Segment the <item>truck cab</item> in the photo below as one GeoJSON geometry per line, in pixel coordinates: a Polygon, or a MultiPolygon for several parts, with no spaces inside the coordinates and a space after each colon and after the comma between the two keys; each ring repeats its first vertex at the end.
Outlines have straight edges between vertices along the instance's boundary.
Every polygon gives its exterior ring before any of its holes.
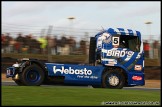
{"type": "MultiPolygon", "coordinates": [[[[127,76],[127,84],[130,85],[136,84],[137,81],[134,80],[139,80],[145,77],[143,76],[138,75],[134,76],[134,73],[138,73],[143,75],[144,71],[144,58],[143,43],[141,37],[141,33],[138,31],[133,30],[129,29],[119,28],[112,29],[114,28],[110,28],[106,30],[104,30],[95,35],[95,37],[91,37],[90,43],[91,41],[90,54],[89,62],[93,65],[97,66],[98,65],[102,65],[106,67],[116,69],[114,68],[119,68],[125,71],[127,76]],[[94,52],[95,54],[92,53],[94,52]]],[[[141,81],[141,84],[144,84],[144,81],[141,81]]]]}

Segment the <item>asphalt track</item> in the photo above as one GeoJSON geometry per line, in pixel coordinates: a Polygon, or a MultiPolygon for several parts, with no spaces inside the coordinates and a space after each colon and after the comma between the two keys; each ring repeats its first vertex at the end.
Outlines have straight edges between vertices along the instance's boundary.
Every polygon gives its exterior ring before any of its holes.
{"type": "MultiPolygon", "coordinates": [[[[127,90],[143,90],[156,91],[161,91],[161,89],[159,88],[148,88],[134,87],[125,87],[122,89],[127,90]]],[[[47,87],[76,87],[89,88],[94,88],[91,86],[74,86],[60,85],[42,85],[40,86],[47,87]]],[[[17,84],[15,82],[11,81],[2,81],[1,84],[3,86],[17,86],[17,84]]]]}

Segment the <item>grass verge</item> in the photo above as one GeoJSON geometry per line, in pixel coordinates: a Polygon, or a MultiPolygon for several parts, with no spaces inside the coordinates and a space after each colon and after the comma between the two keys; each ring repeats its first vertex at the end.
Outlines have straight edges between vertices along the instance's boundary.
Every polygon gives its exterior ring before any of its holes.
{"type": "Polygon", "coordinates": [[[34,105],[41,106],[45,106],[43,105],[50,106],[70,105],[72,106],[79,105],[83,106],[88,105],[93,105],[93,106],[97,105],[108,104],[104,102],[115,102],[117,103],[115,104],[120,104],[116,102],[120,102],[134,103],[130,105],[139,105],[143,103],[150,105],[154,105],[159,104],[160,106],[160,91],[152,91],[146,90],[148,91],[140,90],[134,90],[106,89],[98,88],[72,87],[64,87],[66,88],[58,87],[51,87],[25,86],[2,86],[2,106],[25,106],[23,105],[32,106],[30,105],[36,106],[34,105]]]}

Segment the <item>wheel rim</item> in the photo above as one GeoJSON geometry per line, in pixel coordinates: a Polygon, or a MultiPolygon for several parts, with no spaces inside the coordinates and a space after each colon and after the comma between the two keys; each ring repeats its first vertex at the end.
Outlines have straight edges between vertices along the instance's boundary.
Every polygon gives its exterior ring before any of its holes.
{"type": "Polygon", "coordinates": [[[109,76],[107,82],[112,86],[117,86],[119,83],[119,77],[117,75],[113,74],[109,76]]]}
{"type": "Polygon", "coordinates": [[[40,75],[38,71],[33,69],[34,70],[29,70],[26,75],[26,78],[28,82],[33,82],[34,83],[39,81],[40,79],[40,75]]]}

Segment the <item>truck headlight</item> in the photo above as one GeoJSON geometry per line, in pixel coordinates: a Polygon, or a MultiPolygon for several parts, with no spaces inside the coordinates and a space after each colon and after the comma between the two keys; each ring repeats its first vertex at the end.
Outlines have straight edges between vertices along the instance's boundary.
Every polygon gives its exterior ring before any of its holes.
{"type": "Polygon", "coordinates": [[[14,66],[12,67],[19,67],[19,64],[17,63],[12,65],[14,66]]]}

